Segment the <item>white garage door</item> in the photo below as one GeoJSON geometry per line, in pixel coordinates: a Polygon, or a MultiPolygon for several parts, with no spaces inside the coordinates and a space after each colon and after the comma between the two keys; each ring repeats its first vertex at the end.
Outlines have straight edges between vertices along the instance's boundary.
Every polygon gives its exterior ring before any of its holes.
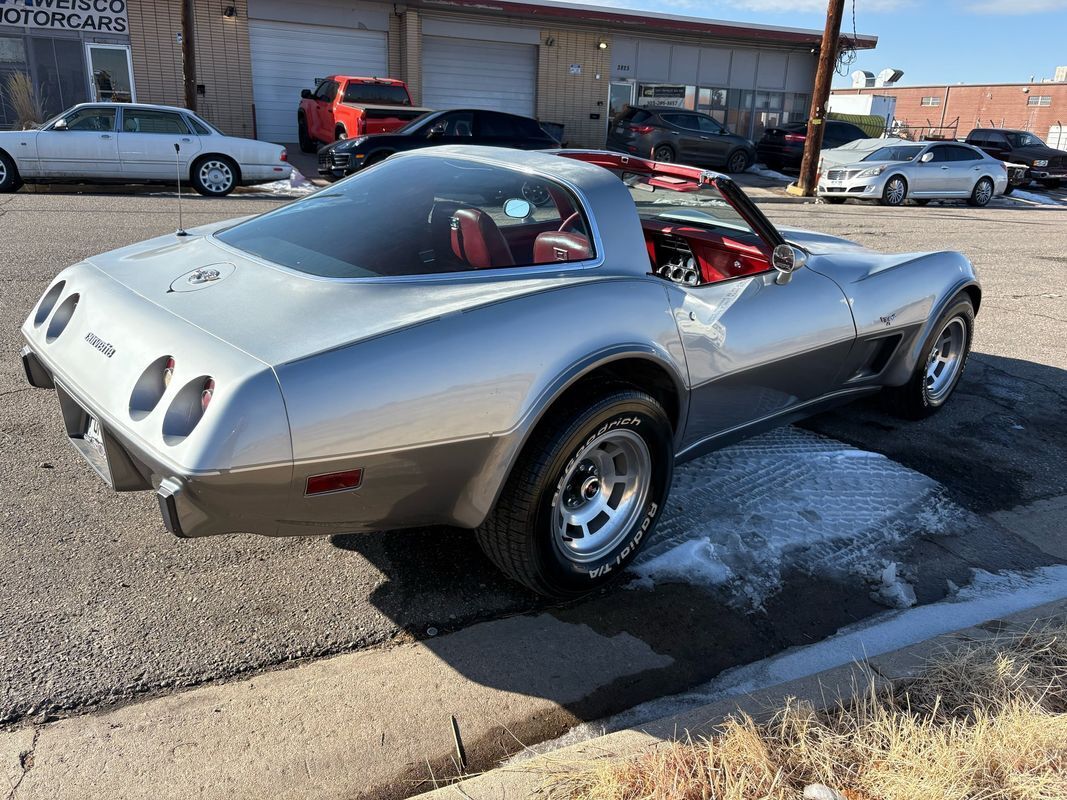
{"type": "Polygon", "coordinates": [[[329,26],[307,25],[253,19],[249,21],[253,87],[258,138],[282,144],[297,142],[296,120],[301,88],[315,89],[315,79],[334,74],[360,76],[387,76],[387,33],[329,26]]]}
{"type": "Polygon", "coordinates": [[[535,115],[537,60],[537,45],[494,42],[479,40],[432,36],[424,36],[423,41],[423,105],[435,109],[471,107],[495,110],[529,116],[535,115]]]}

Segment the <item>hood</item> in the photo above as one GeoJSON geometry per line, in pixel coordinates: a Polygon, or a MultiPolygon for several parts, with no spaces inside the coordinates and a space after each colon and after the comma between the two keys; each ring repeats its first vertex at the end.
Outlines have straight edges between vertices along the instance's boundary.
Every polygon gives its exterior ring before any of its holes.
{"type": "Polygon", "coordinates": [[[875,252],[855,242],[842,238],[816,232],[799,229],[780,228],[779,231],[788,242],[802,248],[813,255],[819,255],[846,252],[853,252],[875,254],[875,252]]]}
{"type": "Polygon", "coordinates": [[[573,283],[577,278],[540,275],[525,279],[503,279],[484,273],[461,279],[392,280],[330,280],[302,274],[258,260],[217,241],[209,234],[234,223],[230,221],[193,230],[188,237],[165,236],[88,259],[87,263],[136,294],[176,316],[265,363],[277,365],[477,307],[573,283]],[[195,271],[203,269],[218,276],[205,282],[195,271]]]}
{"type": "Polygon", "coordinates": [[[807,267],[834,280],[841,285],[864,280],[874,275],[914,261],[930,254],[926,252],[883,254],[865,247],[853,241],[816,232],[796,229],[778,229],[789,243],[799,246],[812,255],[807,267]]]}
{"type": "Polygon", "coordinates": [[[1054,158],[1067,157],[1067,151],[1059,150],[1046,146],[1028,146],[1010,150],[1010,157],[1017,160],[1024,160],[1028,162],[1037,159],[1049,159],[1054,158]]]}

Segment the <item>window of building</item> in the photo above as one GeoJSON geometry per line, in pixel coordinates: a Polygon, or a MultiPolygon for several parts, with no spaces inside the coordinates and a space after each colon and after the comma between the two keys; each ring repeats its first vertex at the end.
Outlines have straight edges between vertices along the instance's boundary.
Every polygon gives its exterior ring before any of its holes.
{"type": "Polygon", "coordinates": [[[1047,107],[1051,105],[1051,96],[1035,96],[1037,95],[1027,97],[1027,105],[1034,107],[1047,107]]]}
{"type": "Polygon", "coordinates": [[[921,106],[926,106],[928,107],[941,105],[942,98],[939,96],[926,96],[921,98],[921,106]]]}

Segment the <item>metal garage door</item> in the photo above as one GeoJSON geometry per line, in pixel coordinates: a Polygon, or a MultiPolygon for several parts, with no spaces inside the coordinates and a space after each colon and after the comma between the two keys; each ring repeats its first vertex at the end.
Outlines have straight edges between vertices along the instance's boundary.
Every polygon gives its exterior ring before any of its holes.
{"type": "Polygon", "coordinates": [[[249,21],[253,86],[258,138],[282,144],[297,142],[297,113],[301,89],[315,87],[315,79],[334,74],[361,76],[387,76],[387,33],[328,26],[307,25],[253,19],[249,21]]]}
{"type": "Polygon", "coordinates": [[[494,42],[479,40],[432,36],[424,36],[423,41],[423,105],[435,109],[463,107],[483,108],[531,116],[535,114],[537,59],[537,45],[494,42]]]}

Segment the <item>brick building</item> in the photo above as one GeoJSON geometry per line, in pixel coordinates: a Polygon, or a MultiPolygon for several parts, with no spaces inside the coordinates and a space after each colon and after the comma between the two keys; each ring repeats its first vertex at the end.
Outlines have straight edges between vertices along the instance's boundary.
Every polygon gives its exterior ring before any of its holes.
{"type": "Polygon", "coordinates": [[[1050,128],[1062,124],[1067,126],[1067,82],[1053,82],[977,85],[940,85],[905,87],[898,86],[854,89],[834,89],[834,95],[861,94],[889,95],[896,98],[895,118],[898,124],[916,128],[948,128],[947,135],[951,136],[951,128],[955,125],[957,137],[965,137],[974,127],[999,127],[1029,131],[1043,138],[1048,136],[1050,128]]]}
{"type": "MultiPolygon", "coordinates": [[[[569,4],[547,0],[412,0],[405,3],[359,0],[195,0],[195,40],[199,112],[226,132],[290,144],[296,140],[296,111],[300,92],[328,74],[387,75],[406,80],[416,103],[434,108],[481,107],[529,115],[564,126],[564,139],[573,146],[602,146],[609,118],[625,104],[671,104],[709,112],[741,134],[758,138],[764,127],[807,118],[821,32],[569,4]]],[[[98,79],[102,70],[78,63],[82,47],[98,39],[97,60],[111,59],[107,80],[137,101],[184,104],[180,0],[105,0],[114,19],[107,31],[71,32],[35,28],[33,23],[52,19],[42,11],[0,17],[0,69],[24,69],[43,87],[59,71],[68,73],[62,106],[107,95],[98,79]],[[66,62],[37,57],[56,38],[62,39],[66,62]],[[122,68],[127,61],[130,75],[113,75],[122,68]]],[[[873,48],[877,39],[864,35],[857,45],[873,48]]],[[[18,0],[43,9],[52,0],[18,0]]]]}

